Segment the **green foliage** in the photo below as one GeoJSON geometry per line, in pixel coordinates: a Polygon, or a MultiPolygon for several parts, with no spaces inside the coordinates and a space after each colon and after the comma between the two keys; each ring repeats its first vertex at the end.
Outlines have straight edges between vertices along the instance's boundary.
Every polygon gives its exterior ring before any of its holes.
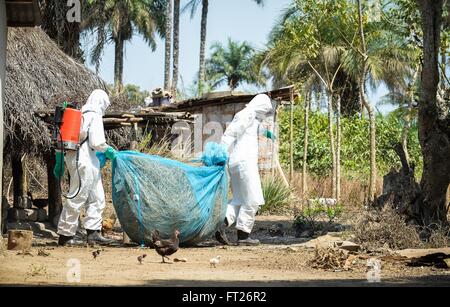
{"type": "MultiPolygon", "coordinates": [[[[344,174],[357,177],[368,174],[370,169],[369,134],[369,125],[367,117],[362,119],[356,116],[348,118],[341,118],[342,135],[341,152],[341,166],[344,174]]],[[[401,166],[400,161],[393,148],[400,142],[403,126],[402,117],[396,113],[392,113],[387,116],[376,116],[377,162],[378,175],[386,174],[391,168],[401,166]]],[[[328,123],[327,114],[312,112],[309,119],[308,171],[317,176],[324,176],[330,174],[332,169],[332,164],[329,139],[327,127],[328,123]]],[[[301,169],[303,162],[304,118],[302,109],[296,108],[294,112],[294,165],[295,169],[301,169]]],[[[282,163],[286,165],[289,163],[289,110],[281,110],[279,114],[280,134],[280,158],[282,163]]],[[[420,176],[422,165],[420,146],[418,138],[418,130],[416,122],[413,122],[408,137],[408,148],[411,161],[416,164],[416,175],[420,176]]]]}
{"type": "Polygon", "coordinates": [[[124,89],[126,97],[130,103],[139,105],[143,105],[144,103],[145,98],[149,96],[151,94],[146,90],[141,91],[140,87],[136,85],[132,84],[127,84],[124,89]]]}
{"type": "Polygon", "coordinates": [[[265,204],[261,207],[261,212],[270,213],[275,213],[287,207],[290,203],[292,199],[292,190],[284,184],[284,182],[280,178],[271,176],[267,176],[263,178],[262,183],[263,195],[265,200],[265,204]]]}
{"type": "Polygon", "coordinates": [[[300,231],[308,229],[313,231],[317,230],[321,228],[326,230],[333,224],[334,220],[340,216],[343,212],[343,206],[339,203],[335,205],[325,205],[321,204],[318,200],[313,200],[297,215],[294,221],[294,227],[300,231]],[[325,220],[325,225],[321,227],[319,226],[319,222],[324,222],[325,220]]]}
{"type": "MultiPolygon", "coordinates": [[[[272,31],[266,49],[256,56],[261,71],[267,69],[277,85],[283,85],[298,83],[304,85],[307,91],[322,92],[325,86],[330,91],[330,85],[335,71],[341,71],[350,82],[358,83],[362,69],[361,41],[358,30],[358,16],[357,7],[354,2],[345,0],[324,1],[304,0],[295,0],[281,17],[279,22],[272,31]],[[322,77],[318,77],[318,72],[322,77]]],[[[390,89],[404,88],[411,73],[411,67],[415,64],[416,54],[414,48],[407,44],[406,39],[389,18],[377,19],[371,18],[369,11],[366,6],[363,11],[363,17],[365,45],[367,60],[367,80],[374,89],[382,82],[390,89]]],[[[342,83],[333,85],[333,92],[341,92],[349,85],[342,83]]],[[[389,8],[381,7],[382,13],[389,8]]]]}

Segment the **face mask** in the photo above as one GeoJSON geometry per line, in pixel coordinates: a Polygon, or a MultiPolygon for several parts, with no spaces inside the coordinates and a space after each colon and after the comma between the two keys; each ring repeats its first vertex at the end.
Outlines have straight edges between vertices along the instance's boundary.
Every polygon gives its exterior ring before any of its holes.
{"type": "Polygon", "coordinates": [[[258,111],[256,111],[255,114],[256,119],[260,121],[264,121],[266,119],[267,115],[267,113],[258,111]]]}

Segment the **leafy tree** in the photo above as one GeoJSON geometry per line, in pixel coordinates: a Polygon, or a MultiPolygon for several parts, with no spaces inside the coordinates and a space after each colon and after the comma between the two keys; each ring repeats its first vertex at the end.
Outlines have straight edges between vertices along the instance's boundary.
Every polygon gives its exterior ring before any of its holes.
{"type": "Polygon", "coordinates": [[[151,95],[150,94],[147,90],[141,90],[139,86],[132,84],[126,84],[124,88],[124,93],[128,101],[132,104],[141,105],[141,107],[144,103],[145,98],[146,98],[151,95]]]}

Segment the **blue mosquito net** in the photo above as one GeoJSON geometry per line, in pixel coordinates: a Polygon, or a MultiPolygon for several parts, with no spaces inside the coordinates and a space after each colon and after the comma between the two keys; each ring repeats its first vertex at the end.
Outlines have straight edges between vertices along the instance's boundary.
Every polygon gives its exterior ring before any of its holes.
{"type": "Polygon", "coordinates": [[[226,166],[228,155],[226,148],[216,143],[207,143],[201,159],[194,162],[202,162],[199,166],[187,164],[158,156],[129,151],[118,152],[117,158],[113,161],[112,170],[113,203],[118,217],[124,231],[133,241],[142,245],[149,245],[151,241],[151,232],[156,229],[160,232],[163,237],[169,237],[176,228],[180,231],[180,243],[193,244],[197,243],[214,233],[224,219],[227,201],[228,185],[226,166]]]}

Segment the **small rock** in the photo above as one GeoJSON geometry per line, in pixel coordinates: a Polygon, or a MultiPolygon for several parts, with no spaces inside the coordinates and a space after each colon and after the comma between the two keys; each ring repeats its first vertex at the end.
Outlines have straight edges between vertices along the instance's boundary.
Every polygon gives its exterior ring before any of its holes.
{"type": "Polygon", "coordinates": [[[269,228],[269,233],[272,237],[279,236],[284,236],[284,234],[283,225],[280,223],[273,225],[269,228]]]}
{"type": "Polygon", "coordinates": [[[335,246],[341,249],[354,252],[358,251],[360,248],[361,247],[357,244],[350,241],[344,241],[340,242],[335,242],[335,246]]]}
{"type": "Polygon", "coordinates": [[[50,255],[50,253],[46,252],[45,249],[42,248],[38,250],[38,254],[36,255],[46,257],[50,255]]]}
{"type": "Polygon", "coordinates": [[[46,210],[44,209],[38,209],[37,216],[37,221],[40,222],[44,222],[48,220],[48,215],[46,210]]]}
{"type": "Polygon", "coordinates": [[[37,222],[15,221],[17,222],[12,222],[7,224],[7,229],[29,230],[33,231],[34,234],[40,235],[44,237],[44,238],[53,239],[57,239],[58,235],[53,231],[49,229],[48,230],[49,224],[48,224],[37,222]]]}
{"type": "Polygon", "coordinates": [[[280,223],[272,225],[269,229],[269,234],[273,237],[280,237],[284,236],[283,224],[280,223]]]}
{"type": "Polygon", "coordinates": [[[38,218],[38,210],[36,209],[26,209],[10,208],[8,214],[8,218],[10,218],[15,221],[27,221],[36,222],[38,218]]]}

